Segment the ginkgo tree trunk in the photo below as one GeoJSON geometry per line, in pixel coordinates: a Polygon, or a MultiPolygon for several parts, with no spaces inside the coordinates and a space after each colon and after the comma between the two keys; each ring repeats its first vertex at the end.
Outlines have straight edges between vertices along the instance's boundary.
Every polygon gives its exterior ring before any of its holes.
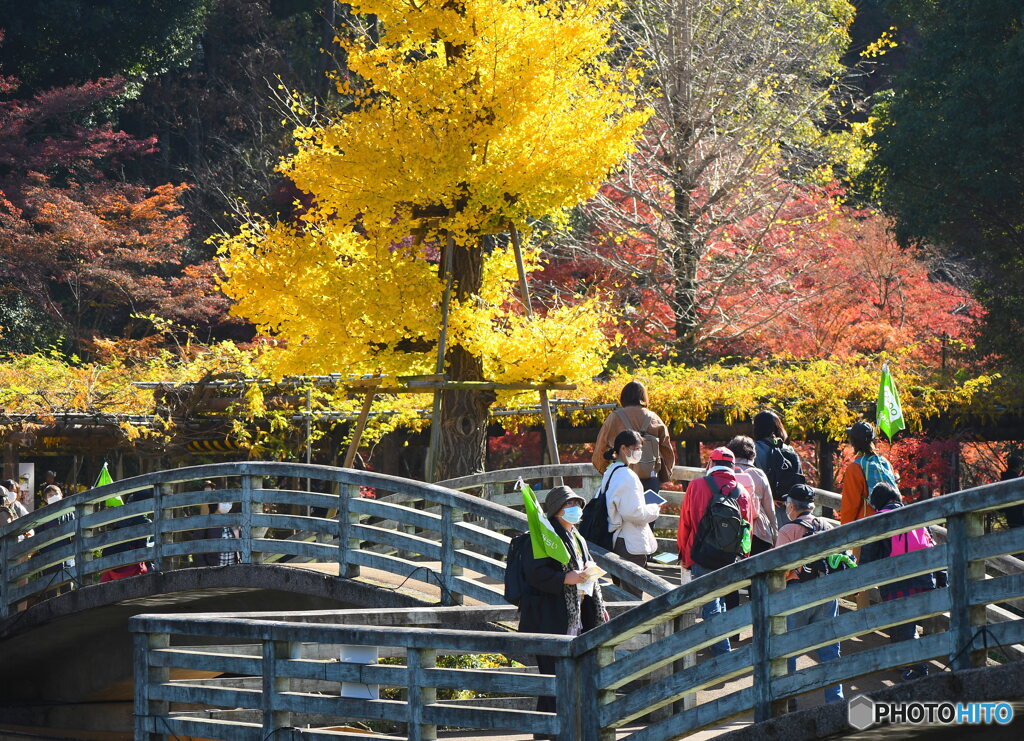
{"type": "MultiPolygon", "coordinates": [[[[449,241],[452,246],[452,299],[444,369],[450,379],[515,382],[586,378],[600,371],[610,351],[602,326],[606,313],[595,296],[578,297],[528,316],[513,298],[518,273],[511,251],[489,237],[514,227],[527,232],[534,219],[559,219],[567,209],[589,197],[628,153],[649,112],[636,106],[632,77],[608,61],[617,47],[612,30],[617,6],[614,1],[473,0],[412,3],[387,0],[352,2],[352,13],[375,17],[372,31],[340,39],[347,65],[336,84],[349,105],[324,119],[322,111],[294,133],[297,149],[279,168],[309,197],[303,215],[293,223],[252,220],[222,242],[223,289],[236,301],[234,311],[285,342],[280,372],[433,372],[443,285],[439,255],[449,241]]],[[[437,474],[443,478],[478,471],[483,462],[487,415],[494,393],[461,391],[447,394],[442,405],[442,441],[437,474]]],[[[527,266],[537,268],[537,249],[527,249],[527,266]]]]}

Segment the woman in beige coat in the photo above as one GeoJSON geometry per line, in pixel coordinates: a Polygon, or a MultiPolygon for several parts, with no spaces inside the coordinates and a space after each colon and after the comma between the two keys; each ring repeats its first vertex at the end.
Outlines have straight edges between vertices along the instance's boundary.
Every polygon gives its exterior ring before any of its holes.
{"type": "Polygon", "coordinates": [[[604,454],[608,448],[612,447],[617,435],[624,430],[631,430],[648,437],[647,460],[639,459],[629,467],[638,475],[644,488],[659,492],[661,484],[671,480],[675,459],[675,453],[666,425],[657,414],[648,408],[648,395],[645,386],[638,381],[631,381],[624,386],[620,394],[620,407],[607,417],[599,432],[595,443],[592,461],[599,472],[604,473],[609,464],[604,454]]]}

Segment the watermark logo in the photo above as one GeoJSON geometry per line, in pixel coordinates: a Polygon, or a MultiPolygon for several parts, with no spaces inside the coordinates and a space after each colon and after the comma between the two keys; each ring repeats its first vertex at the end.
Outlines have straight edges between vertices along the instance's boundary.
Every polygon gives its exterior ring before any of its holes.
{"type": "Polygon", "coordinates": [[[1007,702],[941,702],[935,701],[891,702],[875,701],[864,695],[857,695],[848,702],[848,722],[855,729],[864,730],[873,725],[883,723],[921,725],[1007,725],[1014,719],[1014,707],[1007,702]]]}
{"type": "Polygon", "coordinates": [[[858,730],[865,730],[876,722],[874,718],[874,714],[875,702],[870,698],[864,695],[857,695],[848,702],[848,720],[851,726],[858,730]]]}

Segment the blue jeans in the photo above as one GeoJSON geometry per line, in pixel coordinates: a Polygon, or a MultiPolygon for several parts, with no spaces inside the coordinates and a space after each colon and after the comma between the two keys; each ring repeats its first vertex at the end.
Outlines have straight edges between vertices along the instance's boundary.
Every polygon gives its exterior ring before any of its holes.
{"type": "MultiPolygon", "coordinates": [[[[792,614],[787,617],[787,629],[791,631],[812,623],[825,622],[836,619],[838,612],[838,600],[832,600],[792,614]]],[[[840,659],[840,643],[826,644],[816,650],[819,663],[823,663],[840,659]]],[[[824,695],[826,703],[844,701],[842,684],[831,687],[825,688],[824,695]]],[[[788,664],[788,673],[793,674],[796,670],[796,657],[792,657],[787,660],[788,664]]]]}
{"type": "MultiPolygon", "coordinates": [[[[702,606],[701,611],[702,619],[706,621],[716,615],[726,613],[726,606],[723,598],[715,598],[702,606]]],[[[712,655],[717,656],[725,654],[731,651],[730,639],[726,638],[712,645],[711,648],[712,655]]],[[[698,564],[694,563],[691,567],[690,571],[693,578],[697,578],[707,574],[712,573],[712,570],[706,569],[698,564]]]]}
{"type": "MultiPolygon", "coordinates": [[[[889,629],[890,637],[890,643],[894,644],[904,641],[917,639],[917,623],[913,621],[890,627],[889,629]]],[[[915,670],[922,674],[926,674],[928,670],[926,664],[921,663],[909,666],[906,668],[915,670]]],[[[891,594],[893,593],[882,593],[883,601],[888,601],[902,597],[903,593],[891,594]]],[[[914,594],[928,590],[919,589],[908,590],[908,594],[914,594]]]]}

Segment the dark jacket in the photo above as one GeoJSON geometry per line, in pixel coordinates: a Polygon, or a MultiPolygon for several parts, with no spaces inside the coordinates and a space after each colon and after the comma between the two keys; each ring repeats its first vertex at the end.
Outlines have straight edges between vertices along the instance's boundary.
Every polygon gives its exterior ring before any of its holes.
{"type": "MultiPolygon", "coordinates": [[[[74,511],[69,511],[57,518],[41,525],[36,530],[37,534],[45,532],[47,530],[55,528],[69,522],[74,521],[75,515],[74,511]]],[[[68,537],[44,546],[39,549],[39,553],[50,551],[61,547],[72,541],[72,537],[70,534],[68,537]]]]}
{"type": "MultiPolygon", "coordinates": [[[[555,531],[565,543],[570,556],[568,564],[564,565],[549,557],[528,560],[525,571],[528,588],[520,602],[520,612],[519,631],[560,635],[568,635],[569,619],[564,594],[564,582],[565,572],[583,569],[583,564],[577,563],[567,533],[555,517],[550,519],[555,531]]],[[[584,596],[581,607],[581,619],[583,631],[589,630],[601,622],[597,615],[597,603],[592,597],[584,596]]],[[[585,559],[589,554],[584,539],[580,537],[576,542],[581,543],[585,559]]]]}
{"type": "MultiPolygon", "coordinates": [[[[215,567],[221,565],[221,552],[211,552],[209,553],[193,553],[193,566],[206,566],[215,567]]],[[[192,540],[217,540],[223,537],[223,526],[219,526],[193,531],[192,540]]]]}
{"type": "MultiPolygon", "coordinates": [[[[925,590],[936,588],[936,577],[934,573],[928,573],[878,586],[883,599],[887,600],[925,590]]],[[[891,557],[892,541],[891,536],[880,540],[865,544],[861,549],[859,563],[864,564],[891,557]]],[[[878,513],[900,508],[902,504],[891,504],[878,513]]]]}
{"type": "MultiPolygon", "coordinates": [[[[1024,527],[1024,504],[1017,504],[1003,510],[1008,526],[1012,528],[1019,527],[1024,527]]],[[[1001,475],[1001,481],[1011,480],[1019,477],[1016,473],[1008,471],[1001,475]]]]}
{"type": "MultiPolygon", "coordinates": [[[[143,549],[147,547],[147,538],[143,537],[135,540],[123,542],[103,549],[103,555],[107,556],[132,550],[143,549]]],[[[153,520],[142,514],[123,520],[117,522],[114,527],[115,530],[127,528],[145,524],[151,524],[153,520]]]]}

